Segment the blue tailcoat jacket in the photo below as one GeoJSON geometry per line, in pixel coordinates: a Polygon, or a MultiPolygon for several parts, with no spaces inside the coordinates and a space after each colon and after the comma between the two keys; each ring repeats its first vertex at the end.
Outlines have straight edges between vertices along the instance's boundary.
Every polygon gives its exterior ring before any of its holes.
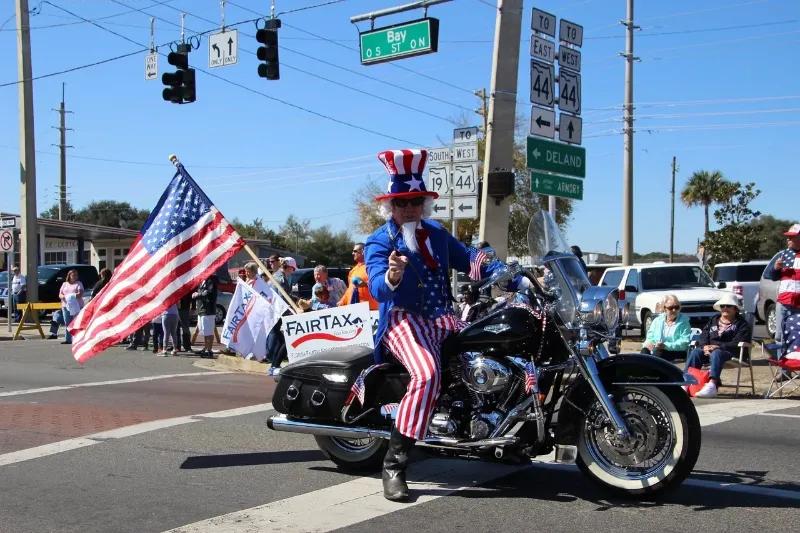
{"type": "MultiPolygon", "coordinates": [[[[406,246],[400,229],[394,221],[390,220],[371,235],[367,240],[365,246],[365,260],[369,281],[369,291],[379,304],[379,320],[375,338],[375,362],[380,363],[383,359],[383,347],[381,341],[388,325],[389,312],[394,306],[427,318],[437,318],[426,307],[426,297],[431,299],[430,292],[426,290],[425,262],[420,253],[412,253],[406,246]],[[409,262],[399,285],[392,291],[385,280],[392,250],[409,258],[409,262]]],[[[427,230],[433,254],[439,264],[439,270],[443,275],[443,282],[449,286],[449,270],[454,269],[461,272],[469,272],[470,268],[469,252],[466,246],[460,242],[437,222],[430,220],[421,220],[421,226],[427,230]]],[[[489,270],[482,266],[482,271],[489,270]]]]}

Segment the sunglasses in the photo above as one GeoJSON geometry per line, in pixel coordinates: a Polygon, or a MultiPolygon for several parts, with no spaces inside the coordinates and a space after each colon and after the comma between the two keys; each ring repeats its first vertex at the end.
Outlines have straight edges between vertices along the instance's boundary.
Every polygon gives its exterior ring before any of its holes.
{"type": "Polygon", "coordinates": [[[352,252],[353,254],[360,253],[363,251],[361,250],[353,250],[352,252]]]}
{"type": "Polygon", "coordinates": [[[681,307],[679,306],[665,306],[665,309],[673,311],[678,310],[680,310],[681,307]]]}
{"type": "Polygon", "coordinates": [[[409,204],[415,207],[419,207],[424,204],[425,198],[423,197],[417,197],[409,199],[396,199],[392,200],[392,204],[396,207],[401,208],[406,208],[409,204]]]}
{"type": "Polygon", "coordinates": [[[720,305],[720,308],[723,309],[728,308],[732,309],[737,307],[738,306],[730,305],[720,305]]]}

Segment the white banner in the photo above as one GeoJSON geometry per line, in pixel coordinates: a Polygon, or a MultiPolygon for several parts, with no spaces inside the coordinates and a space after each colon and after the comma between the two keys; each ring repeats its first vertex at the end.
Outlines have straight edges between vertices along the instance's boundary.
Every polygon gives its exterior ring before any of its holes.
{"type": "Polygon", "coordinates": [[[257,284],[255,289],[238,278],[236,290],[229,306],[220,341],[230,349],[248,359],[252,357],[260,361],[266,357],[266,336],[286,309],[286,304],[265,282],[262,287],[257,284]]]}
{"type": "Polygon", "coordinates": [[[367,302],[283,317],[282,327],[285,337],[289,362],[292,363],[337,347],[352,346],[363,346],[374,349],[373,330],[373,319],[367,302]]]}

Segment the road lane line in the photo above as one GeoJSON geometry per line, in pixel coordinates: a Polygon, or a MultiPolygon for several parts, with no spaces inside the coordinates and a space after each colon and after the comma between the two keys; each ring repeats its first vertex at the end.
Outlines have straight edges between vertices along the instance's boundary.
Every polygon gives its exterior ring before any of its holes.
{"type": "MultiPolygon", "coordinates": [[[[200,521],[170,530],[164,533],[250,533],[254,531],[279,531],[283,533],[325,533],[434,500],[456,492],[489,482],[500,477],[534,468],[566,470],[575,471],[577,466],[553,463],[554,453],[530,465],[516,466],[448,459],[430,459],[414,463],[409,470],[410,489],[418,496],[416,500],[406,503],[393,503],[383,498],[382,483],[378,476],[366,477],[282,500],[200,521]]],[[[702,426],[713,425],[737,418],[767,411],[797,407],[780,400],[742,400],[736,401],[696,405],[702,426]]],[[[800,493],[767,488],[764,495],[800,499],[800,493]]],[[[687,484],[730,490],[732,486],[690,479],[687,484]]],[[[735,491],[761,494],[760,488],[737,485],[735,491]]]]}
{"type": "Polygon", "coordinates": [[[782,417],[791,418],[800,418],[800,415],[785,414],[773,413],[759,413],[759,415],[764,416],[782,417]]]}
{"type": "Polygon", "coordinates": [[[185,424],[197,422],[206,418],[226,418],[267,411],[272,409],[272,403],[264,403],[240,408],[171,418],[141,423],[116,429],[92,434],[4,454],[0,454],[0,467],[56,454],[101,443],[110,440],[114,440],[185,424]]]}
{"type": "Polygon", "coordinates": [[[67,390],[85,387],[93,387],[111,385],[133,383],[183,377],[192,377],[208,375],[231,374],[235,372],[229,371],[206,371],[204,372],[198,372],[178,374],[150,376],[144,377],[105,381],[73,384],[61,386],[56,386],[5,392],[0,393],[0,397],[7,397],[40,393],[67,390]]]}

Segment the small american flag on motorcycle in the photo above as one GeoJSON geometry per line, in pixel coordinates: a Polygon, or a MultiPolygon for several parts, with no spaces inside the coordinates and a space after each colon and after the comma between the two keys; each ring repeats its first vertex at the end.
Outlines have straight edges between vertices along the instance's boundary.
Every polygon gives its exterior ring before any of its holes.
{"type": "Polygon", "coordinates": [[[537,379],[537,375],[535,367],[532,361],[526,364],[525,371],[525,388],[526,394],[530,394],[531,392],[536,390],[537,379]]]}
{"type": "Polygon", "coordinates": [[[385,364],[375,364],[364,370],[358,377],[351,388],[349,396],[345,403],[349,406],[355,396],[359,401],[362,407],[364,406],[366,389],[365,382],[366,376],[376,368],[383,368],[389,365],[385,364]]]}
{"type": "Polygon", "coordinates": [[[470,268],[469,276],[471,279],[476,281],[481,279],[481,266],[486,259],[487,259],[487,255],[482,251],[475,248],[469,248],[469,252],[470,268]]]}

